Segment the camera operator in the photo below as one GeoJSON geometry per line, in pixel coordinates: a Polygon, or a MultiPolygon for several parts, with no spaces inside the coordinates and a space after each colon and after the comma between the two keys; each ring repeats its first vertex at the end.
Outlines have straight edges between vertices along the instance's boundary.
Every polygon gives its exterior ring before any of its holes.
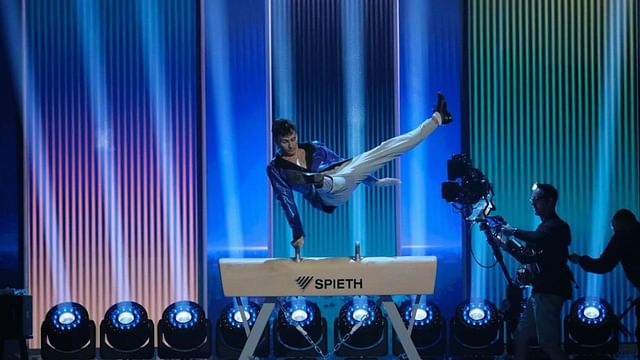
{"type": "Polygon", "coordinates": [[[536,337],[541,348],[551,359],[567,359],[560,346],[561,334],[561,311],[564,301],[571,297],[573,276],[567,264],[568,256],[568,248],[571,241],[570,226],[556,214],[556,205],[558,198],[558,191],[550,184],[534,184],[531,195],[530,202],[536,214],[542,221],[535,231],[526,231],[507,226],[502,228],[503,234],[509,236],[513,235],[535,249],[537,253],[537,262],[541,271],[533,278],[532,296],[528,300],[522,317],[519,322],[514,337],[515,359],[526,359],[529,340],[536,337]]]}
{"type": "MultiPolygon", "coordinates": [[[[621,209],[615,213],[611,221],[611,225],[614,231],[614,234],[603,252],[599,258],[595,259],[588,256],[580,256],[574,253],[570,257],[570,261],[579,264],[585,271],[601,274],[610,272],[621,261],[623,269],[629,281],[638,289],[640,289],[640,261],[637,260],[640,253],[640,239],[638,238],[640,233],[640,224],[632,212],[627,209],[621,209]]],[[[637,298],[636,303],[636,315],[638,322],[636,329],[636,339],[638,343],[638,347],[640,350],[640,306],[637,305],[637,298]]]]}

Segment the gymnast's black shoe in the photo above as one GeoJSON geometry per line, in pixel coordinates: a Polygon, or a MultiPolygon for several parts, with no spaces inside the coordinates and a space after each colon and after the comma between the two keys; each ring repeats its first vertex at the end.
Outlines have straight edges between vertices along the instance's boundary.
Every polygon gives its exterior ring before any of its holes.
{"type": "Polygon", "coordinates": [[[289,170],[287,174],[287,182],[292,185],[313,184],[318,187],[322,187],[324,175],[320,173],[307,173],[295,170],[289,170]]]}
{"type": "Polygon", "coordinates": [[[448,112],[446,99],[442,93],[438,92],[437,95],[437,103],[433,111],[437,112],[441,115],[442,125],[445,125],[451,123],[453,119],[452,120],[452,115],[448,112]]]}

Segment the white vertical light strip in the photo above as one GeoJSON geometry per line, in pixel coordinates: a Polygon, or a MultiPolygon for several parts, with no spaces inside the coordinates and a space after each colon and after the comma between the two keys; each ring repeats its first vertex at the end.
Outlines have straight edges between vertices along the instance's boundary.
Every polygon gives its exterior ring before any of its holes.
{"type": "MultiPolygon", "coordinates": [[[[424,100],[430,98],[426,93],[429,80],[428,63],[429,53],[426,27],[430,17],[427,2],[420,0],[409,0],[405,8],[409,11],[403,15],[403,23],[408,41],[404,51],[407,57],[405,70],[409,75],[405,77],[407,83],[404,87],[411,90],[411,94],[408,95],[403,117],[408,125],[408,129],[414,129],[423,121],[422,117],[430,112],[424,100]]],[[[424,254],[428,231],[424,219],[427,213],[427,204],[423,201],[416,201],[411,203],[410,214],[407,214],[409,228],[408,232],[410,243],[403,244],[410,249],[410,255],[420,255],[424,254]]],[[[402,177],[408,176],[411,188],[407,189],[413,199],[426,199],[426,190],[423,185],[426,181],[424,166],[427,162],[424,147],[418,151],[412,151],[405,155],[403,159],[407,165],[402,177]]]]}
{"type": "MultiPolygon", "coordinates": [[[[293,19],[300,15],[295,13],[295,9],[290,0],[269,0],[268,9],[268,31],[267,48],[269,56],[266,62],[268,67],[267,71],[268,77],[267,86],[268,102],[267,137],[267,164],[271,159],[274,149],[271,134],[271,122],[277,118],[286,118],[296,123],[299,132],[304,116],[298,113],[301,98],[305,96],[297,93],[296,78],[296,62],[295,57],[300,55],[295,53],[301,49],[294,49],[294,37],[300,35],[295,33],[293,19]]],[[[272,238],[269,244],[272,252],[277,248],[282,249],[280,245],[276,246],[273,242],[281,239],[273,239],[274,233],[283,234],[289,234],[288,230],[281,232],[286,226],[281,229],[274,229],[274,218],[278,218],[283,215],[278,202],[273,203],[272,187],[267,180],[267,185],[269,189],[269,198],[267,204],[269,204],[269,233],[272,238]],[[274,217],[273,211],[280,212],[274,217]]],[[[295,193],[295,200],[299,207],[300,214],[303,218],[305,206],[300,195],[295,193]]],[[[285,246],[288,256],[293,256],[293,247],[285,246]]],[[[309,134],[307,130],[305,133],[299,136],[299,140],[305,139],[309,134]]],[[[280,222],[275,226],[279,227],[285,224],[280,222]]]]}
{"type": "Polygon", "coordinates": [[[169,285],[174,287],[170,291],[164,290],[165,301],[170,295],[183,299],[187,297],[187,291],[185,287],[187,281],[183,260],[184,256],[183,249],[176,244],[183,244],[180,230],[183,226],[182,221],[174,216],[177,206],[177,189],[175,175],[175,144],[171,133],[172,123],[175,121],[173,111],[175,105],[171,102],[170,91],[166,78],[168,73],[165,58],[170,56],[167,46],[171,45],[170,39],[166,39],[171,35],[167,30],[167,22],[172,19],[169,8],[170,2],[161,9],[159,4],[154,1],[145,1],[138,3],[137,11],[147,17],[141,28],[143,43],[143,67],[149,71],[148,76],[150,94],[150,106],[157,156],[157,164],[159,171],[161,191],[161,200],[163,204],[161,216],[163,227],[162,236],[166,246],[163,251],[169,258],[163,260],[164,266],[168,269],[169,285]]]}
{"type": "MultiPolygon", "coordinates": [[[[394,38],[394,80],[394,136],[397,136],[400,132],[400,48],[400,9],[399,0],[394,0],[394,19],[395,23],[394,30],[395,31],[394,38]]],[[[396,211],[395,216],[395,222],[396,256],[401,255],[401,246],[402,244],[401,233],[402,235],[401,226],[402,213],[401,208],[401,186],[396,186],[394,190],[395,194],[395,207],[396,211]]],[[[400,161],[395,161],[395,173],[400,179],[401,169],[400,161]]]]}
{"type": "MultiPolygon", "coordinates": [[[[298,15],[294,12],[296,7],[292,5],[291,0],[267,0],[269,4],[268,13],[268,32],[267,47],[269,54],[267,61],[268,67],[268,87],[267,94],[269,94],[268,111],[269,116],[267,129],[269,138],[267,152],[268,161],[270,161],[274,148],[271,137],[271,121],[276,118],[286,118],[297,124],[299,131],[301,118],[298,113],[299,99],[304,96],[296,92],[296,66],[294,56],[295,51],[293,41],[295,26],[292,19],[298,15]]],[[[273,201],[272,187],[268,183],[269,193],[269,223],[271,240],[269,244],[272,252],[281,247],[274,245],[273,241],[277,241],[281,239],[273,239],[274,233],[289,234],[289,230],[281,231],[289,227],[278,221],[274,230],[274,218],[280,218],[284,215],[278,203],[273,201]],[[274,215],[275,210],[278,214],[274,215]]],[[[304,205],[299,194],[294,194],[300,215],[304,218],[304,205]]],[[[294,251],[292,247],[286,245],[287,256],[293,256],[294,251]]],[[[300,136],[309,136],[308,132],[300,136]]]]}
{"type": "MultiPolygon", "coordinates": [[[[29,95],[33,104],[33,112],[34,118],[32,131],[37,134],[31,146],[41,148],[39,167],[36,171],[39,175],[37,196],[43,221],[42,226],[46,231],[39,240],[44,242],[44,248],[47,254],[49,267],[44,268],[45,274],[50,271],[52,280],[49,285],[49,295],[58,302],[68,300],[70,296],[68,274],[65,270],[64,259],[61,254],[62,250],[61,223],[58,200],[60,200],[59,179],[55,177],[59,173],[59,169],[49,163],[48,159],[57,159],[56,147],[58,138],[54,133],[57,127],[51,126],[42,128],[38,122],[42,118],[53,124],[58,120],[55,116],[54,111],[55,104],[49,99],[54,95],[45,92],[45,96],[37,96],[35,92],[29,95]],[[45,97],[49,102],[41,101],[45,97]]],[[[48,78],[41,81],[47,85],[51,85],[52,80],[48,78]]],[[[48,63],[43,70],[46,74],[52,64],[48,63]]],[[[50,56],[50,48],[43,51],[46,56],[50,56]]],[[[45,22],[45,26],[51,26],[51,21],[45,22]]],[[[40,34],[40,36],[49,36],[52,34],[40,34]]],[[[52,39],[46,37],[47,41],[52,39]]],[[[35,87],[31,88],[36,91],[35,87]]]]}
{"type": "Polygon", "coordinates": [[[212,2],[210,15],[211,31],[216,37],[209,37],[207,44],[212,55],[208,60],[211,67],[210,77],[213,84],[212,88],[214,121],[218,138],[214,140],[218,148],[219,159],[217,173],[221,178],[223,200],[226,211],[225,222],[230,253],[231,257],[242,257],[244,250],[243,246],[244,242],[242,228],[241,206],[238,199],[236,158],[234,149],[235,143],[235,137],[233,112],[231,108],[232,100],[231,82],[229,72],[229,53],[227,20],[226,15],[226,1],[212,2]]]}
{"type": "MultiPolygon", "coordinates": [[[[365,118],[366,114],[365,91],[364,32],[364,5],[362,0],[342,0],[341,5],[342,49],[343,58],[342,64],[344,77],[343,84],[344,91],[345,121],[347,125],[347,148],[348,156],[352,157],[364,151],[365,118]]],[[[363,187],[359,187],[353,194],[349,202],[350,234],[352,245],[356,242],[360,241],[362,253],[366,254],[366,244],[365,199],[363,187]]]]}
{"type": "MultiPolygon", "coordinates": [[[[283,117],[296,121],[297,120],[296,105],[296,92],[293,70],[294,68],[292,42],[292,28],[290,24],[291,16],[291,6],[288,0],[268,0],[270,4],[275,4],[269,7],[269,32],[268,47],[270,56],[268,60],[270,81],[274,81],[278,85],[276,94],[269,96],[273,100],[275,95],[276,107],[279,112],[272,116],[283,117]],[[275,16],[277,23],[272,24],[272,11],[278,12],[275,16]],[[275,51],[272,46],[272,42],[276,44],[275,51]]],[[[272,149],[270,147],[268,153],[271,153],[272,149]]],[[[271,93],[272,87],[267,93],[271,93]]],[[[272,103],[269,103],[270,108],[272,103]]]]}
{"type": "MultiPolygon", "coordinates": [[[[588,255],[598,257],[607,243],[603,240],[608,238],[611,212],[611,185],[614,175],[612,170],[614,165],[617,130],[620,117],[620,91],[622,84],[620,73],[621,63],[627,47],[626,32],[623,32],[622,39],[619,38],[618,29],[624,22],[620,21],[619,11],[626,13],[626,2],[611,1],[606,3],[607,8],[604,38],[604,54],[602,66],[598,70],[600,74],[599,88],[600,94],[597,123],[599,123],[595,180],[592,192],[594,196],[594,203],[591,222],[592,226],[590,245],[588,249],[588,255]],[[622,48],[616,42],[621,40],[622,48]]],[[[599,295],[602,290],[602,277],[591,273],[587,278],[586,295],[599,295]]]]}
{"type": "Polygon", "coordinates": [[[82,56],[89,94],[89,102],[94,114],[91,116],[93,123],[95,134],[98,138],[97,145],[97,153],[102,172],[100,180],[105,188],[104,200],[107,204],[106,209],[107,234],[110,247],[111,268],[115,271],[114,278],[123,280],[121,282],[117,281],[113,284],[116,290],[116,299],[130,299],[129,274],[128,262],[122,261],[124,244],[122,216],[122,210],[118,205],[115,193],[118,189],[116,181],[116,167],[114,135],[113,130],[114,115],[109,103],[106,86],[107,82],[106,67],[98,9],[94,3],[86,2],[75,6],[81,40],[82,56]]]}

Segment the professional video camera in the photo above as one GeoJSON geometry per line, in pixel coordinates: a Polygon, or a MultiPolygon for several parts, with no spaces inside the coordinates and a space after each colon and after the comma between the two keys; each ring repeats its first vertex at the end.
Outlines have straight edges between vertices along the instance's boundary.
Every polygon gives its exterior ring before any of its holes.
{"type": "Polygon", "coordinates": [[[488,217],[495,207],[492,201],[493,195],[492,186],[484,174],[479,169],[475,168],[471,165],[471,161],[466,154],[457,154],[447,161],[447,169],[448,181],[442,183],[442,195],[443,199],[450,203],[465,216],[465,220],[473,222],[480,222],[488,217]]]}
{"type": "Polygon", "coordinates": [[[463,215],[467,222],[480,224],[480,230],[484,232],[497,260],[500,264],[510,284],[511,278],[506,270],[499,247],[503,249],[523,265],[516,272],[516,285],[526,285],[530,284],[535,274],[540,270],[536,263],[537,253],[532,249],[511,238],[503,237],[501,229],[508,223],[500,216],[489,216],[497,208],[493,202],[494,193],[490,182],[481,170],[472,166],[471,161],[466,154],[455,154],[447,163],[448,181],[442,183],[442,197],[463,215]]]}

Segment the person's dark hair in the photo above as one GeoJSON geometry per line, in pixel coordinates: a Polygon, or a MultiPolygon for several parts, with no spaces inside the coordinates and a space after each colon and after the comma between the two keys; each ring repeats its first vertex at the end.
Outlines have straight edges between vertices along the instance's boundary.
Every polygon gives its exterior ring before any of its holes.
{"type": "Polygon", "coordinates": [[[542,198],[549,199],[550,199],[555,203],[557,203],[558,197],[558,192],[556,188],[549,184],[539,183],[538,182],[537,187],[541,192],[542,194],[542,198]]]}
{"type": "Polygon", "coordinates": [[[630,224],[637,222],[637,220],[633,213],[630,210],[626,209],[620,209],[614,214],[613,219],[613,220],[621,222],[621,223],[630,224]]]}
{"type": "Polygon", "coordinates": [[[277,141],[281,137],[289,135],[296,131],[295,125],[287,119],[280,118],[273,121],[272,126],[272,134],[273,138],[277,141]]]}

